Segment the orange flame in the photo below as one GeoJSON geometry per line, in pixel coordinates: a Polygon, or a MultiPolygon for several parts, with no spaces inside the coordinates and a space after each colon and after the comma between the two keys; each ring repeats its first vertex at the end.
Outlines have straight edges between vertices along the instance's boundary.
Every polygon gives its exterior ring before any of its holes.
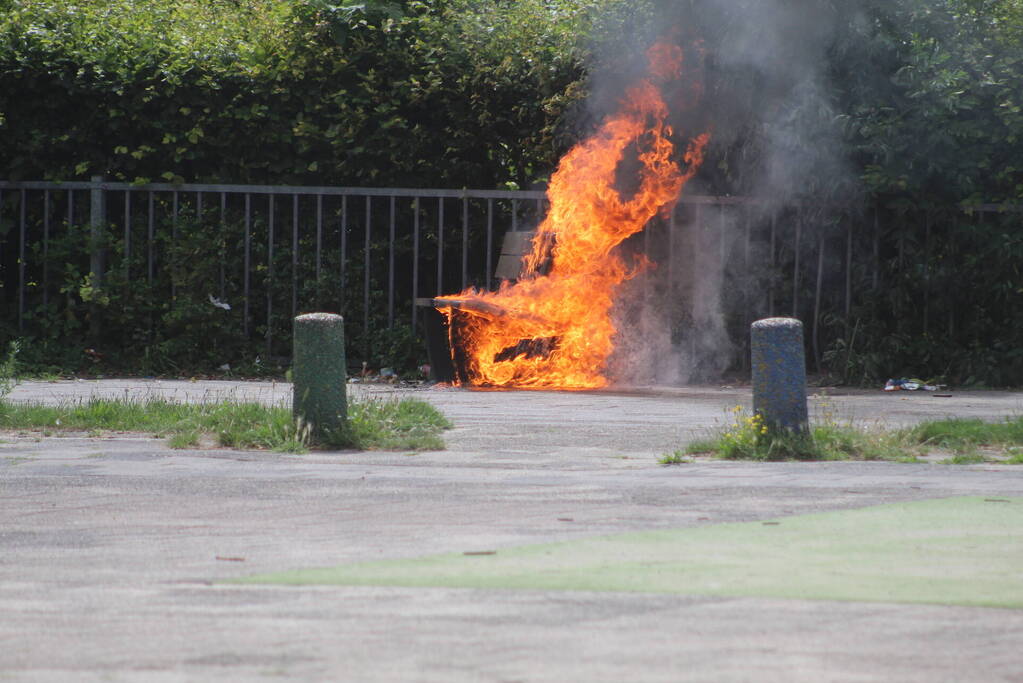
{"type": "Polygon", "coordinates": [[[549,212],[537,230],[531,253],[524,257],[522,277],[514,284],[504,283],[496,293],[467,290],[438,307],[452,322],[458,308],[458,334],[452,345],[461,345],[471,383],[480,386],[535,388],[588,389],[606,386],[605,366],[617,333],[611,314],[619,284],[641,271],[645,263],[631,270],[614,249],[631,235],[640,232],[655,215],[673,205],[682,189],[701,164],[708,133],[692,138],[683,156],[685,171],[672,159],[671,129],[666,123],[668,109],[657,83],[678,78],[684,56],[678,47],[660,43],[648,50],[649,75],[627,89],[618,112],[604,120],[597,133],[568,152],[552,177],[548,188],[549,212]],[[638,151],[639,188],[627,198],[616,189],[616,172],[629,149],[638,151]]]}

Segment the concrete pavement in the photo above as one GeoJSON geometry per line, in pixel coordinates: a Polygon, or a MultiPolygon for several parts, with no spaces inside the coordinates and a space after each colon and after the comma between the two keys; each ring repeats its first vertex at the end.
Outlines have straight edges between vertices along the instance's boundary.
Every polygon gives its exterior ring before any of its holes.
{"type": "MultiPolygon", "coordinates": [[[[353,393],[371,395],[411,394],[438,406],[457,426],[444,436],[449,450],[433,453],[317,453],[297,455],[221,450],[170,451],[161,441],[127,434],[103,439],[6,434],[0,447],[0,654],[0,680],[180,680],[235,679],[485,681],[1019,680],[1023,669],[1023,610],[943,605],[636,593],[431,587],[226,585],[221,580],[296,569],[479,551],[650,530],[692,529],[897,503],[971,495],[1012,499],[1023,495],[1023,467],[878,463],[704,463],[668,468],[657,465],[657,457],[725,423],[730,406],[749,404],[749,389],[689,388],[576,393],[467,391],[437,388],[400,391],[376,385],[352,386],[353,393]]],[[[1023,393],[965,393],[946,398],[853,391],[814,399],[813,408],[864,424],[898,425],[945,415],[993,417],[1023,413],[1023,393]]],[[[290,386],[270,383],[145,382],[133,381],[23,383],[11,399],[51,401],[93,395],[164,396],[187,400],[245,399],[286,402],[290,386]]]]}

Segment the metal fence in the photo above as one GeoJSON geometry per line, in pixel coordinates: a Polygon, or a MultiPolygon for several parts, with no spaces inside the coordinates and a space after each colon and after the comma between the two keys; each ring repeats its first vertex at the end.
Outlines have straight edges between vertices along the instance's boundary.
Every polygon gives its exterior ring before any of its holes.
{"type": "MultiPolygon", "coordinates": [[[[344,315],[353,336],[355,356],[370,357],[374,331],[418,323],[417,298],[453,293],[469,287],[490,288],[504,232],[534,228],[545,212],[544,192],[191,184],[128,184],[94,179],[90,182],[0,182],[0,268],[7,335],[33,336],[64,307],[75,305],[68,286],[114,286],[147,292],[148,299],[180,304],[185,287],[209,297],[210,306],[232,306],[242,338],[262,342],[267,356],[287,356],[293,315],[311,310],[336,310],[344,315]]],[[[814,205],[783,205],[751,198],[684,196],[673,210],[627,244],[628,249],[646,254],[656,267],[641,280],[647,302],[668,317],[676,344],[688,351],[695,364],[712,355],[721,366],[721,339],[731,340],[727,365],[746,367],[748,324],[767,315],[792,315],[807,324],[809,352],[819,367],[824,348],[848,332],[850,315],[856,301],[881,287],[887,258],[911,260],[926,278],[931,225],[948,219],[947,213],[911,217],[927,222],[925,244],[908,245],[892,238],[887,226],[899,217],[887,209],[814,205]]],[[[952,211],[958,216],[1006,215],[1007,207],[987,205],[952,211]]]]}
{"type": "Polygon", "coordinates": [[[167,275],[189,264],[172,262],[182,239],[201,240],[220,262],[215,281],[207,284],[213,299],[240,306],[242,335],[265,337],[268,355],[294,315],[311,307],[327,306],[348,315],[368,339],[371,324],[416,324],[419,313],[414,303],[417,297],[438,295],[472,286],[490,288],[498,241],[504,231],[531,227],[542,210],[543,192],[190,184],[131,185],[94,178],[91,182],[0,182],[0,261],[5,292],[16,294],[6,298],[7,310],[16,316],[16,332],[27,335],[33,332],[29,311],[36,305],[48,306],[63,284],[53,276],[64,264],[55,261],[50,245],[78,229],[80,271],[94,273],[99,281],[118,275],[122,281],[164,288],[173,301],[181,279],[167,275]],[[119,271],[111,273],[112,253],[116,253],[119,271]]]}

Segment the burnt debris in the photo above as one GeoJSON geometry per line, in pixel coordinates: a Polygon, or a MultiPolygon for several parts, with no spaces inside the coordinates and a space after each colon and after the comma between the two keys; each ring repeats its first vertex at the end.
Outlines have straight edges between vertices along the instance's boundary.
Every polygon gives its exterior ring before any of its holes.
{"type": "Polygon", "coordinates": [[[515,345],[505,348],[494,356],[494,362],[501,362],[514,360],[520,357],[528,359],[535,358],[548,358],[556,349],[560,340],[556,337],[544,337],[542,338],[522,339],[515,345]]]}

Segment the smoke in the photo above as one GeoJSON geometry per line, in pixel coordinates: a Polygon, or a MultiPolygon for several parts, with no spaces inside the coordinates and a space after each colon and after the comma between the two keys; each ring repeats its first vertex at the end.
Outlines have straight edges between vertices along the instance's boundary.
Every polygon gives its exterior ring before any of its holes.
{"type": "MultiPolygon", "coordinates": [[[[767,308],[761,284],[769,275],[770,264],[750,257],[750,227],[781,208],[855,198],[858,187],[838,123],[838,88],[828,68],[835,46],[861,27],[863,17],[857,0],[689,0],[666,2],[649,30],[635,33],[643,43],[632,46],[637,56],[667,28],[687,54],[686,80],[671,93],[672,121],[682,149],[685,139],[708,130],[712,136],[706,163],[683,195],[756,197],[766,201],[726,212],[682,205],[675,214],[676,232],[670,250],[655,238],[653,256],[659,267],[623,286],[615,313],[620,336],[608,370],[617,384],[675,384],[716,380],[740,357],[750,319],[767,308]]],[[[640,67],[640,58],[622,60],[611,55],[623,53],[623,46],[613,42],[597,53],[602,66],[594,77],[591,115],[608,110],[640,67]]],[[[667,232],[667,226],[647,228],[667,232]]]]}
{"type": "Polygon", "coordinates": [[[767,196],[785,202],[848,191],[852,178],[837,120],[836,98],[838,91],[828,72],[829,55],[843,33],[863,18],[853,1],[832,4],[824,0],[764,0],[742,3],[715,1],[702,3],[727,26],[716,35],[713,62],[707,69],[708,95],[705,110],[718,133],[718,144],[722,150],[746,152],[744,178],[738,178],[739,191],[760,196],[767,196]]]}

